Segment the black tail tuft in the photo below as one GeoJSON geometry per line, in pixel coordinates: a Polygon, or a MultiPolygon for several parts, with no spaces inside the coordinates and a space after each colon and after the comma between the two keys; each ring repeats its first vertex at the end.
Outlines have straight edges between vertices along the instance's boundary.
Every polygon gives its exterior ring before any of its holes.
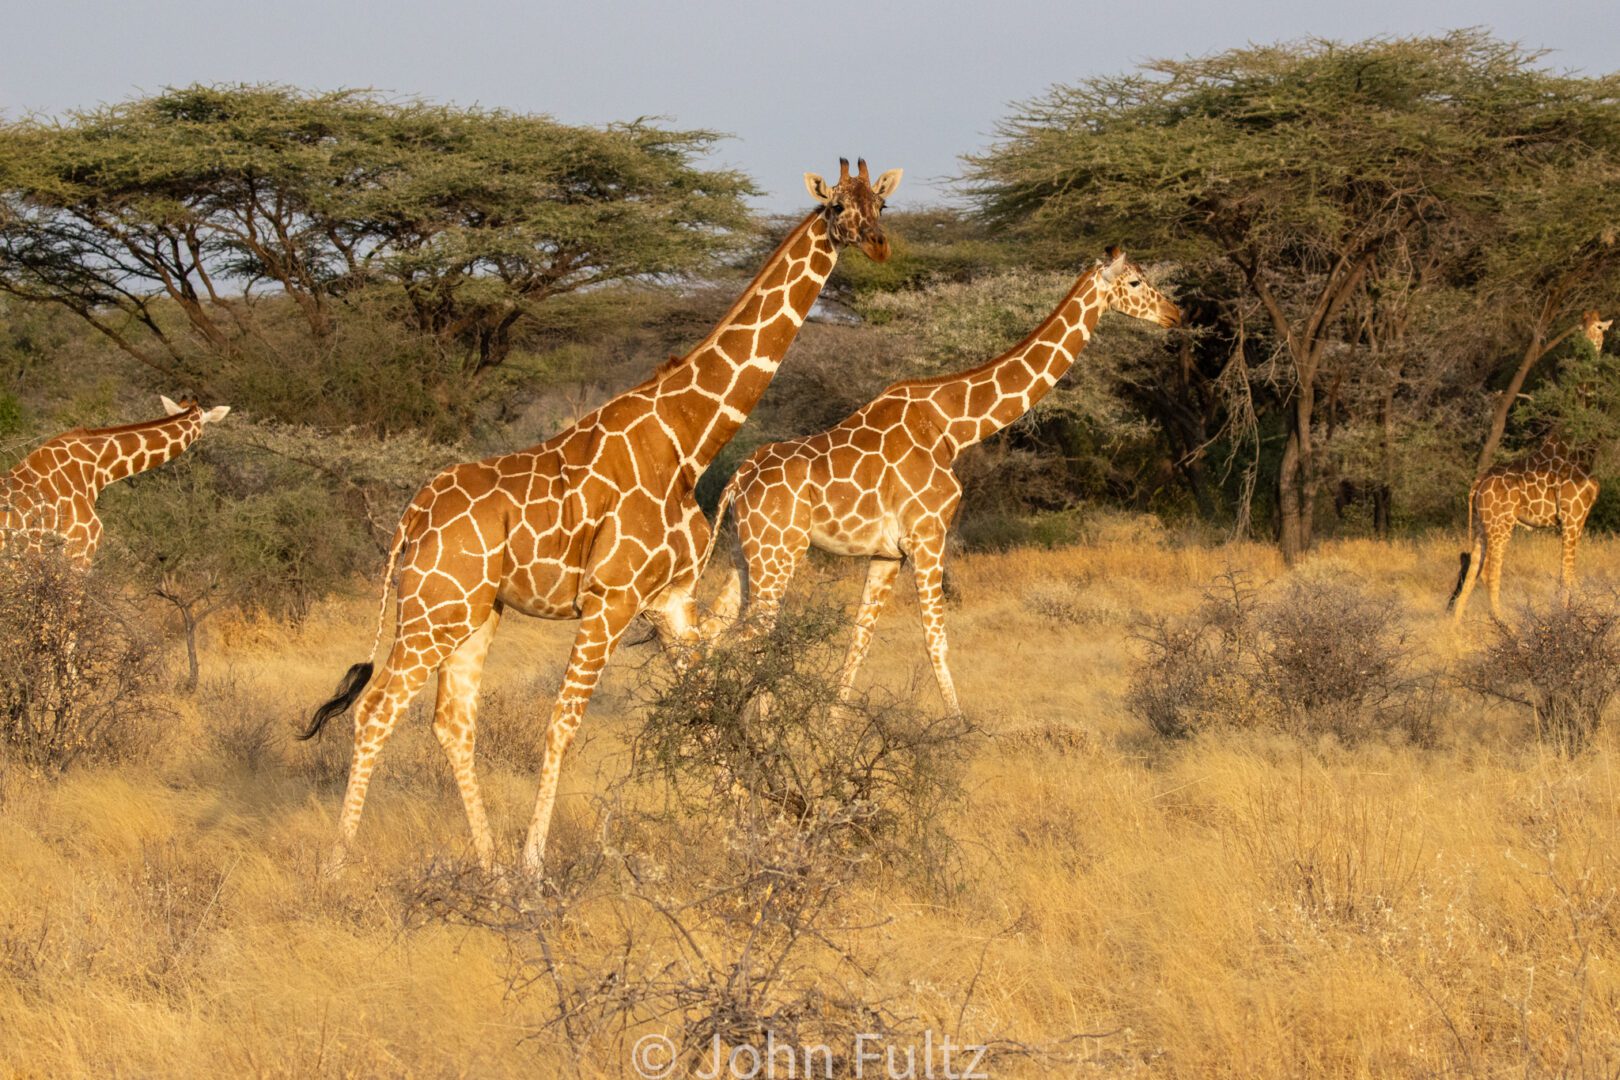
{"type": "Polygon", "coordinates": [[[1460,554],[1460,567],[1456,584],[1447,604],[1447,611],[1452,611],[1468,575],[1471,563],[1471,553],[1466,551],[1460,554]]]}
{"type": "Polygon", "coordinates": [[[307,740],[316,736],[330,719],[347,711],[365,688],[374,671],[374,665],[369,662],[353,664],[344,677],[332,698],[315,711],[310,726],[297,738],[307,740]]]}

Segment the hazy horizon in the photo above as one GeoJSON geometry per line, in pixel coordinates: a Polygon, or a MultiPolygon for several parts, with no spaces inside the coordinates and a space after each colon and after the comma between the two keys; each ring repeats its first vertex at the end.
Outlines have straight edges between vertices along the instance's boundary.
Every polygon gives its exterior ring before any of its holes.
{"type": "Polygon", "coordinates": [[[836,171],[838,156],[866,157],[875,170],[906,169],[896,208],[944,203],[961,155],[985,148],[1013,103],[1039,95],[1051,85],[1129,69],[1148,59],[1210,53],[1251,43],[1321,37],[1350,41],[1380,35],[1432,34],[1472,25],[1549,53],[1547,66],[1596,74],[1620,68],[1607,55],[1620,36],[1620,6],[1588,0],[1564,4],[1370,2],[1351,8],[1287,11],[1245,0],[1222,9],[1153,0],[1105,15],[1077,7],[1054,11],[1033,0],[1005,0],[1000,5],[839,2],[794,9],[731,2],[688,7],[641,2],[574,7],[471,2],[458,10],[407,0],[385,9],[357,4],[338,9],[300,0],[276,8],[213,9],[204,24],[179,0],[108,9],[70,0],[51,6],[17,6],[6,14],[17,32],[0,73],[0,116],[63,112],[189,83],[277,82],[312,89],[363,87],[438,101],[550,114],[563,122],[596,124],[656,115],[674,126],[727,132],[711,161],[746,171],[765,193],[756,203],[768,211],[790,211],[806,205],[800,174],[836,171]]]}

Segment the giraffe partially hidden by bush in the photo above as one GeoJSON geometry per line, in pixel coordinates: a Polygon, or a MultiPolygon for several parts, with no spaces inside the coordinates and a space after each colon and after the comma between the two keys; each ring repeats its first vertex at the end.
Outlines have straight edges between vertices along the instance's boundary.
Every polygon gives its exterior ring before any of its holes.
{"type": "Polygon", "coordinates": [[[901,178],[898,169],[871,180],[864,160],[853,177],[845,160],[837,186],[806,173],[808,191],[820,205],[787,236],[737,302],[701,344],[552,438],[526,450],[450,467],[428,482],[406,508],[394,536],[382,595],[397,587],[395,640],[376,680],[371,662],[352,666],[334,697],[316,712],[306,739],[359,698],[354,748],[333,866],[340,865],[358,827],[369,780],[389,733],[432,672],[440,676],[434,728],[458,782],[479,860],[493,863],[493,841],[474,771],[475,704],[483,663],[502,611],[508,606],[537,617],[580,620],[563,684],[551,713],[535,809],[523,858],[531,873],[541,867],[562,761],[605,664],[631,621],[644,611],[666,641],[695,645],[700,637],[693,591],[710,527],[692,494],[699,477],[755,407],[833,269],[841,246],[857,244],[868,257],[883,262],[890,249],[878,215],[901,178]]]}
{"type": "MultiPolygon", "coordinates": [[[[1460,622],[1473,588],[1481,576],[1486,581],[1492,617],[1500,619],[1500,575],[1506,547],[1515,526],[1560,527],[1563,545],[1560,584],[1562,601],[1567,605],[1575,580],[1575,557],[1586,519],[1597,499],[1600,487],[1556,434],[1525,457],[1489,468],[1474,481],[1468,496],[1468,549],[1461,553],[1458,579],[1448,603],[1455,624],[1460,622]]],[[[1596,310],[1583,315],[1581,333],[1601,354],[1605,334],[1613,320],[1602,320],[1596,310]]]]}
{"type": "Polygon", "coordinates": [[[28,454],[0,480],[0,548],[17,541],[36,549],[52,537],[59,538],[64,554],[82,568],[88,568],[96,552],[103,529],[95,505],[100,492],[110,484],[163,464],[181,454],[202,435],[205,425],[222,419],[231,408],[221,405],[204,411],[193,399],[178,403],[162,396],[165,418],[109,428],[71,430],[52,438],[28,454]]]}
{"type": "Polygon", "coordinates": [[[912,562],[929,655],[943,699],[953,715],[961,710],[948,667],[942,582],[945,543],[962,491],[951,465],[963,450],[1019,419],[1049,392],[1083,350],[1104,311],[1113,310],[1166,327],[1180,324],[1181,311],[1151,286],[1118,247],[1110,247],[1105,258],[1086,270],[1056,309],[1020,343],[999,357],[962,373],[898,382],[831,430],[762,447],[745,460],[722,495],[716,525],[733,505],[742,559],[727,590],[739,606],[752,589],[753,633],[771,625],[795,568],[811,544],[830,553],[871,559],[852,643],[840,677],[840,697],[846,702],[903,558],[912,562]]]}

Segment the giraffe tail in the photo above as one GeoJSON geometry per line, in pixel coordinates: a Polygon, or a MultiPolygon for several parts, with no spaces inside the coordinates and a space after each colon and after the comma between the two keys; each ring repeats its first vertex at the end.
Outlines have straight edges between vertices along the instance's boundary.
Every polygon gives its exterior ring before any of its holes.
{"type": "MultiPolygon", "coordinates": [[[[375,664],[369,660],[351,666],[340,682],[333,697],[316,710],[308,727],[297,737],[301,740],[309,740],[319,734],[329,720],[344,713],[354,704],[369,682],[375,670],[375,664]]],[[[397,527],[391,545],[382,584],[376,635],[370,655],[374,658],[380,646],[387,612],[387,600],[406,535],[406,523],[409,517],[409,509],[397,527]]]]}
{"type": "Polygon", "coordinates": [[[1467,504],[1467,536],[1468,548],[1460,553],[1459,561],[1460,565],[1457,579],[1453,590],[1448,600],[1446,609],[1449,613],[1453,610],[1467,580],[1472,564],[1475,528],[1474,502],[1479,485],[1477,481],[1470,487],[1467,504]]]}

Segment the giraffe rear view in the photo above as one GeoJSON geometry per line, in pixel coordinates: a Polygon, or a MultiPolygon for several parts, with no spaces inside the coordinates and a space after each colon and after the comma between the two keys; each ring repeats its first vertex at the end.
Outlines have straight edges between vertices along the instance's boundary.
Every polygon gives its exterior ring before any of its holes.
{"type": "Polygon", "coordinates": [[[837,426],[819,434],[764,446],[744,461],[723,494],[716,520],[717,530],[729,506],[734,511],[742,561],[728,590],[736,601],[752,607],[751,634],[772,626],[790,579],[810,545],[837,555],[865,556],[871,559],[852,643],[840,677],[840,698],[846,702],[903,559],[912,562],[929,655],[944,701],[953,714],[961,710],[948,667],[942,584],[945,543],[962,491],[951,465],[961,452],[1021,417],[1052,389],[1084,347],[1104,310],[1113,310],[1168,327],[1181,322],[1179,309],[1151,286],[1118,248],[1109,248],[1105,258],[1086,270],[1051,315],[1009,352],[964,373],[898,382],[837,426]]]}
{"type": "Polygon", "coordinates": [[[654,375],[536,447],[444,469],[416,494],[398,524],[389,557],[374,655],[383,633],[390,580],[397,590],[396,636],[376,680],[370,662],[353,666],[333,699],[317,710],[305,738],[359,698],[351,763],[335,861],[340,863],[358,827],[371,772],[396,722],[433,672],[439,676],[434,728],[457,779],[479,861],[493,863],[493,841],[474,770],[475,705],[484,659],[503,610],[510,608],[538,617],[581,621],[551,718],[537,797],[523,857],[530,870],[540,869],[562,761],[606,662],[631,621],[645,611],[665,640],[694,645],[699,635],[693,590],[710,527],[692,495],[698,478],[755,406],[832,271],[840,248],[852,243],[880,262],[890,249],[877,215],[901,178],[897,169],[871,180],[864,160],[854,176],[844,160],[837,185],[806,173],[807,188],[820,205],[789,234],[717,327],[690,354],[661,365],[654,375]]]}
{"type": "Polygon", "coordinates": [[[75,429],[56,436],[32,451],[0,480],[0,547],[5,547],[8,537],[21,538],[28,548],[39,548],[47,536],[60,537],[66,555],[81,567],[89,567],[103,531],[95,506],[99,493],[110,484],[165,463],[181,453],[200,437],[206,424],[222,419],[231,409],[226,405],[204,410],[192,399],[180,404],[162,396],[167,415],[161,419],[102,429],[75,429]]]}
{"type": "MultiPolygon", "coordinates": [[[[1480,576],[1486,581],[1492,617],[1500,618],[1500,576],[1505,551],[1515,525],[1561,528],[1563,547],[1560,580],[1560,595],[1566,605],[1575,583],[1575,556],[1587,518],[1599,495],[1600,487],[1562,442],[1550,436],[1542,446],[1523,458],[1492,467],[1478,477],[1468,493],[1468,550],[1461,553],[1458,580],[1448,603],[1455,624],[1460,622],[1472,591],[1480,576]]],[[[1601,353],[1610,320],[1600,320],[1598,311],[1589,311],[1584,314],[1581,333],[1601,353]]]]}

